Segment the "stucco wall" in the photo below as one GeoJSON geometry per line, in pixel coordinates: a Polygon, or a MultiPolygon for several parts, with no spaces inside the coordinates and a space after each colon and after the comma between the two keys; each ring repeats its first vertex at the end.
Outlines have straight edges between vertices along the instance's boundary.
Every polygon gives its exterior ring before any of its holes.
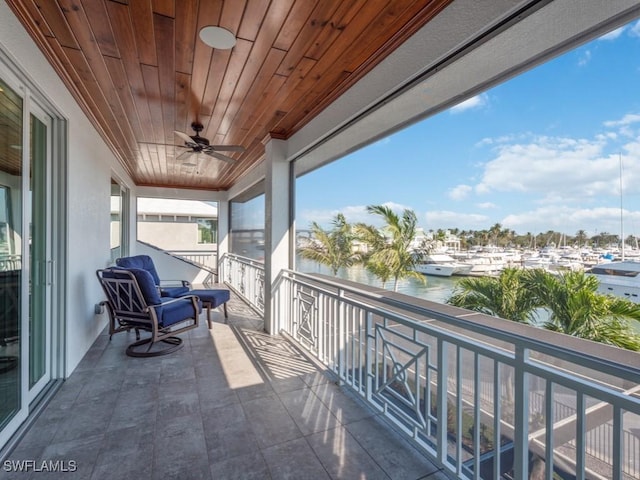
{"type": "Polygon", "coordinates": [[[198,226],[196,223],[150,222],[139,222],[137,227],[138,231],[138,240],[152,244],[161,249],[168,250],[215,250],[215,244],[200,244],[197,242],[198,238],[198,226]]]}

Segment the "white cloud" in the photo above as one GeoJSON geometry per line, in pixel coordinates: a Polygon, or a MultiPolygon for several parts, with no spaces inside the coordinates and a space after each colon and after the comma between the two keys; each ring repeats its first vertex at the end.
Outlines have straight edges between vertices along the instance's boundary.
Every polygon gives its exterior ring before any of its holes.
{"type": "MultiPolygon", "coordinates": [[[[573,235],[579,230],[585,230],[590,237],[599,232],[607,232],[620,235],[621,229],[619,208],[609,207],[583,208],[574,208],[557,205],[549,205],[535,210],[509,215],[500,222],[504,227],[512,229],[520,233],[525,233],[525,230],[534,233],[544,232],[551,230],[573,235]]],[[[624,211],[625,235],[639,233],[632,230],[631,225],[640,225],[640,211],[624,211]]]]}
{"type": "Polygon", "coordinates": [[[477,207],[483,209],[492,209],[497,208],[497,205],[491,202],[482,202],[484,203],[480,203],[476,204],[477,207]]]}
{"type": "Polygon", "coordinates": [[[631,28],[629,32],[631,36],[640,37],[640,20],[638,20],[631,28]]]}
{"type": "MultiPolygon", "coordinates": [[[[312,222],[316,222],[323,228],[329,228],[333,220],[338,213],[342,213],[349,224],[361,223],[360,222],[374,225],[381,226],[382,222],[374,215],[367,212],[367,205],[357,205],[355,206],[345,206],[339,209],[325,209],[303,210],[298,213],[296,221],[298,229],[307,229],[312,222]]],[[[412,208],[393,202],[386,202],[382,205],[389,207],[393,211],[400,214],[406,209],[412,208]]]]}
{"type": "Polygon", "coordinates": [[[444,211],[430,211],[425,214],[424,217],[426,221],[426,229],[450,228],[473,229],[479,229],[486,228],[491,219],[488,216],[477,214],[462,213],[442,210],[444,211]]]}
{"type": "Polygon", "coordinates": [[[311,210],[303,210],[298,212],[296,220],[296,228],[304,230],[309,228],[311,223],[314,222],[318,223],[321,227],[325,228],[329,226],[335,215],[338,211],[318,209],[311,210]]]}
{"type": "Polygon", "coordinates": [[[605,127],[619,127],[631,125],[640,122],[640,114],[626,114],[620,120],[615,120],[605,121],[604,124],[605,127]]]}
{"type": "Polygon", "coordinates": [[[450,113],[459,113],[470,109],[479,108],[485,106],[488,102],[488,95],[484,93],[470,98],[456,105],[450,109],[450,113]]]}
{"type": "MultiPolygon", "coordinates": [[[[616,195],[619,189],[619,158],[617,154],[605,154],[604,150],[607,145],[607,137],[598,137],[593,140],[564,138],[560,137],[539,137],[527,143],[503,145],[496,148],[497,156],[485,164],[481,180],[475,187],[476,192],[483,194],[494,192],[517,192],[536,195],[539,203],[566,202],[616,195]]],[[[633,154],[638,147],[633,142],[624,147],[623,164],[628,166],[625,176],[625,184],[638,191],[637,185],[640,181],[640,163],[633,160],[633,154]]]]}
{"type": "Polygon", "coordinates": [[[512,143],[516,141],[522,141],[533,136],[531,133],[523,133],[519,134],[504,135],[499,137],[486,137],[482,139],[473,146],[479,147],[496,145],[508,143],[512,143]]]}
{"type": "Polygon", "coordinates": [[[375,142],[373,145],[382,146],[391,143],[391,137],[389,136],[386,137],[381,139],[375,142]]]}
{"type": "Polygon", "coordinates": [[[608,33],[600,37],[599,40],[606,40],[604,41],[614,40],[620,37],[624,31],[626,27],[624,26],[623,26],[608,33]]]}
{"type": "Polygon", "coordinates": [[[588,64],[591,59],[591,51],[589,50],[585,50],[582,54],[580,58],[578,60],[578,65],[580,66],[584,66],[588,64]]]}
{"type": "Polygon", "coordinates": [[[449,190],[448,195],[452,200],[463,200],[468,197],[468,196],[473,190],[472,186],[462,184],[456,186],[449,190]]]}

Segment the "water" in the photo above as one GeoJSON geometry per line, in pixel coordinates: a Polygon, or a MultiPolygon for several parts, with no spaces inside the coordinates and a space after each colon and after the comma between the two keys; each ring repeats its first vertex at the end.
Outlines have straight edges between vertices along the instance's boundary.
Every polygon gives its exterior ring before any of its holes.
{"type": "MultiPolygon", "coordinates": [[[[397,292],[431,301],[444,304],[452,294],[458,281],[465,277],[456,276],[448,277],[425,276],[426,284],[412,278],[399,280],[397,292]]],[[[347,269],[341,269],[336,277],[382,288],[382,283],[378,278],[371,274],[360,264],[347,269]]],[[[330,269],[315,262],[298,258],[297,270],[306,273],[318,273],[332,276],[330,269]]],[[[548,320],[550,315],[546,309],[537,309],[535,315],[531,320],[533,325],[541,326],[548,320]]],[[[385,289],[393,290],[393,282],[387,282],[385,289]]],[[[636,322],[640,330],[640,322],[636,322]]]]}
{"type": "MultiPolygon", "coordinates": [[[[452,293],[458,280],[463,277],[443,277],[425,276],[426,282],[424,284],[413,278],[399,280],[397,292],[423,299],[441,303],[445,303],[452,293]]],[[[363,266],[359,265],[346,269],[341,269],[336,277],[377,287],[383,287],[382,282],[377,278],[371,274],[363,266]]],[[[332,275],[329,268],[315,262],[297,258],[297,270],[306,273],[316,273],[328,275],[332,275]]],[[[389,281],[384,287],[389,290],[393,290],[393,282],[389,281]]]]}

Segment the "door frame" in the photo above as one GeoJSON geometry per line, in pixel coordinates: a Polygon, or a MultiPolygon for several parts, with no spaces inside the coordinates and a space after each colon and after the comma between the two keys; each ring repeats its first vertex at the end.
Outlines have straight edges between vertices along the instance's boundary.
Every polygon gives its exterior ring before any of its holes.
{"type": "MultiPolygon", "coordinates": [[[[0,78],[23,99],[23,165],[29,165],[28,157],[30,148],[30,117],[32,113],[41,120],[43,114],[47,119],[48,130],[47,169],[48,181],[51,188],[49,212],[46,231],[48,236],[46,278],[51,288],[47,306],[47,349],[48,379],[29,391],[29,335],[21,334],[21,358],[27,361],[21,361],[21,394],[19,410],[0,431],[0,452],[7,449],[20,436],[15,433],[28,427],[64,379],[66,368],[66,311],[68,232],[67,206],[68,168],[68,121],[55,105],[42,93],[30,77],[22,71],[8,54],[0,47],[0,78]]],[[[24,173],[22,183],[22,220],[23,224],[22,243],[24,261],[22,270],[21,301],[21,332],[29,332],[28,324],[29,316],[28,280],[30,275],[29,252],[24,250],[29,226],[25,221],[31,217],[30,205],[25,205],[25,197],[28,193],[28,168],[24,173]]]]}

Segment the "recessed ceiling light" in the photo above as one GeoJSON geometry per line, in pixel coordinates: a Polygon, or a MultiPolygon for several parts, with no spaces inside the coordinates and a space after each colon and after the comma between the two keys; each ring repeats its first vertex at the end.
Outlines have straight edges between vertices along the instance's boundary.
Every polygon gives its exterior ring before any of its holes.
{"type": "Polygon", "coordinates": [[[209,46],[215,49],[231,49],[236,43],[236,37],[228,30],[221,27],[213,26],[208,26],[201,29],[199,33],[200,39],[209,46]]]}

